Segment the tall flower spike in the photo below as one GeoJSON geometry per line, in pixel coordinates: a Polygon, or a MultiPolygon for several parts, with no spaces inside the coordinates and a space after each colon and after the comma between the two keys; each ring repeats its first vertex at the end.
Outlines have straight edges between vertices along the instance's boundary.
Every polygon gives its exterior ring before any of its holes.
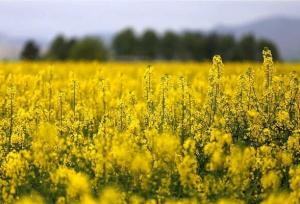
{"type": "Polygon", "coordinates": [[[152,89],[151,79],[152,75],[151,77],[153,69],[153,67],[151,65],[148,65],[146,70],[144,74],[145,87],[144,89],[145,93],[145,97],[148,103],[148,101],[149,101],[152,89]]]}
{"type": "Polygon", "coordinates": [[[274,69],[273,64],[273,60],[271,50],[269,50],[266,46],[262,52],[263,56],[263,65],[265,73],[265,88],[269,90],[272,84],[272,80],[274,69]]]}
{"type": "Polygon", "coordinates": [[[209,75],[209,83],[208,96],[209,104],[211,111],[210,117],[209,121],[211,122],[212,121],[217,110],[217,105],[221,91],[222,85],[221,80],[222,82],[222,77],[223,69],[224,65],[223,64],[222,59],[220,55],[215,55],[213,58],[213,65],[210,70],[209,75]]]}
{"type": "Polygon", "coordinates": [[[264,81],[266,96],[266,100],[265,107],[269,118],[271,110],[271,106],[272,94],[272,82],[273,78],[274,68],[273,60],[271,50],[268,49],[270,48],[265,47],[262,53],[263,55],[263,67],[265,74],[265,83],[264,81]]]}

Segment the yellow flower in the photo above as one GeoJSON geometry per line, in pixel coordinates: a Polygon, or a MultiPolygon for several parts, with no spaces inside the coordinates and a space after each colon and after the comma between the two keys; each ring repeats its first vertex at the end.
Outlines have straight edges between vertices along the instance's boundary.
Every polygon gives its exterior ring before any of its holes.
{"type": "Polygon", "coordinates": [[[289,121],[289,113],[286,111],[279,111],[277,115],[277,119],[279,123],[284,123],[288,121],[289,121]]]}
{"type": "Polygon", "coordinates": [[[150,164],[151,158],[147,155],[149,154],[143,154],[139,153],[138,155],[137,153],[132,161],[131,166],[131,170],[136,173],[146,173],[146,174],[150,172],[151,171],[151,167],[150,164]]]}
{"type": "Polygon", "coordinates": [[[106,187],[102,192],[100,196],[99,203],[102,204],[125,204],[125,199],[123,194],[118,189],[111,187],[106,187]]]}
{"type": "Polygon", "coordinates": [[[281,179],[277,172],[273,171],[268,172],[267,174],[263,175],[261,179],[261,183],[264,190],[265,189],[270,188],[275,190],[279,187],[281,180],[281,179]]]}

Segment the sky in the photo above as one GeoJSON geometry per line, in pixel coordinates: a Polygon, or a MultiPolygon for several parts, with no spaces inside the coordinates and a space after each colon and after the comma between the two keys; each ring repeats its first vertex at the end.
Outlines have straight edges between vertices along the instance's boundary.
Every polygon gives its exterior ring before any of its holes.
{"type": "Polygon", "coordinates": [[[212,1],[203,1],[149,0],[117,0],[95,1],[45,0],[34,1],[8,0],[4,1],[0,0],[0,34],[17,37],[35,37],[49,39],[58,33],[62,33],[69,36],[78,36],[88,34],[114,33],[126,27],[133,27],[138,33],[147,28],[153,28],[160,32],[170,29],[177,31],[186,29],[199,30],[208,30],[214,28],[219,25],[237,25],[272,16],[300,17],[300,1],[212,1]]]}

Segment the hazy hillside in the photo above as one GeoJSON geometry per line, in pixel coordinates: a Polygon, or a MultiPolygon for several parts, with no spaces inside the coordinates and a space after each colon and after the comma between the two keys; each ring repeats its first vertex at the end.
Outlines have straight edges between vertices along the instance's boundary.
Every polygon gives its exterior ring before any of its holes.
{"type": "Polygon", "coordinates": [[[300,59],[300,19],[291,18],[285,17],[274,17],[260,20],[254,22],[248,23],[238,26],[234,26],[230,27],[228,26],[219,26],[214,30],[222,34],[227,33],[233,33],[237,38],[247,33],[253,33],[256,37],[269,39],[276,43],[279,48],[281,55],[283,59],[291,60],[300,59]]]}

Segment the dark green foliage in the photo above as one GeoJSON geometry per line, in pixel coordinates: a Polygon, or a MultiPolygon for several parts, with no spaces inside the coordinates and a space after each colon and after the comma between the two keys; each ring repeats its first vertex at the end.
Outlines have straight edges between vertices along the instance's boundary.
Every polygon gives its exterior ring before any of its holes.
{"type": "Polygon", "coordinates": [[[256,40],[253,35],[248,34],[248,35],[243,36],[239,42],[238,46],[239,46],[241,54],[243,60],[246,60],[253,61],[257,59],[257,56],[260,56],[261,54],[258,49],[257,46],[256,40]]]}
{"type": "Polygon", "coordinates": [[[126,29],[116,35],[113,41],[112,47],[116,59],[148,59],[153,60],[157,59],[168,60],[187,60],[202,61],[211,59],[215,55],[222,55],[225,61],[241,61],[245,60],[250,61],[262,61],[260,54],[262,49],[267,46],[273,51],[275,60],[279,60],[279,54],[275,44],[268,40],[260,40],[255,38],[252,34],[248,34],[237,39],[232,35],[225,35],[214,33],[205,34],[200,32],[188,31],[181,33],[176,33],[172,31],[167,31],[161,35],[157,35],[154,30],[147,30],[139,36],[136,36],[132,29],[126,29]]]}
{"type": "Polygon", "coordinates": [[[219,54],[219,55],[222,53],[219,53],[219,37],[216,33],[212,33],[208,35],[207,35],[205,39],[205,43],[204,52],[205,59],[211,59],[214,55],[219,54]]]}
{"type": "Polygon", "coordinates": [[[138,50],[141,57],[147,59],[153,59],[157,58],[158,53],[159,49],[159,39],[155,31],[151,30],[146,30],[142,35],[140,38],[138,46],[138,50]]]}
{"type": "Polygon", "coordinates": [[[72,48],[76,43],[76,39],[68,39],[66,38],[62,35],[58,35],[52,42],[50,46],[49,50],[47,54],[47,58],[54,60],[64,60],[68,59],[69,55],[70,55],[70,51],[72,48]]]}
{"type": "Polygon", "coordinates": [[[71,49],[69,58],[72,60],[102,60],[102,61],[107,59],[108,55],[107,56],[107,51],[104,46],[103,42],[99,39],[94,37],[86,37],[76,43],[71,49]]]}
{"type": "Polygon", "coordinates": [[[204,50],[205,42],[204,37],[201,33],[185,32],[183,34],[181,38],[182,48],[182,55],[183,59],[202,60],[204,59],[204,50]]]}
{"type": "MultiPolygon", "coordinates": [[[[115,35],[108,50],[102,41],[100,37],[86,37],[81,39],[67,38],[63,35],[59,35],[52,41],[46,54],[42,59],[63,61],[68,60],[104,60],[111,58],[118,60],[180,60],[207,61],[215,55],[222,55],[224,61],[262,61],[261,50],[265,47],[269,47],[272,51],[274,60],[280,60],[280,54],[275,44],[269,40],[265,39],[256,39],[252,34],[248,34],[240,38],[236,38],[232,35],[226,35],[215,33],[204,33],[193,31],[186,31],[181,33],[177,33],[172,31],[167,31],[162,34],[158,34],[154,30],[148,29],[137,36],[133,29],[128,28],[121,31],[115,35]]],[[[38,58],[39,50],[36,44],[32,41],[28,41],[23,50],[21,56],[22,59],[34,60],[38,58]]]]}
{"type": "Polygon", "coordinates": [[[21,59],[28,60],[35,60],[39,58],[39,48],[37,44],[32,40],[30,40],[26,42],[21,53],[21,59]]]}
{"type": "Polygon", "coordinates": [[[179,38],[177,34],[171,31],[167,31],[163,36],[160,41],[160,55],[161,55],[163,59],[170,60],[178,58],[178,52],[180,48],[180,42],[179,38]]]}
{"type": "Polygon", "coordinates": [[[116,56],[123,57],[128,57],[137,55],[138,42],[134,32],[132,29],[125,29],[117,34],[114,39],[112,45],[113,48],[116,56]]]}

